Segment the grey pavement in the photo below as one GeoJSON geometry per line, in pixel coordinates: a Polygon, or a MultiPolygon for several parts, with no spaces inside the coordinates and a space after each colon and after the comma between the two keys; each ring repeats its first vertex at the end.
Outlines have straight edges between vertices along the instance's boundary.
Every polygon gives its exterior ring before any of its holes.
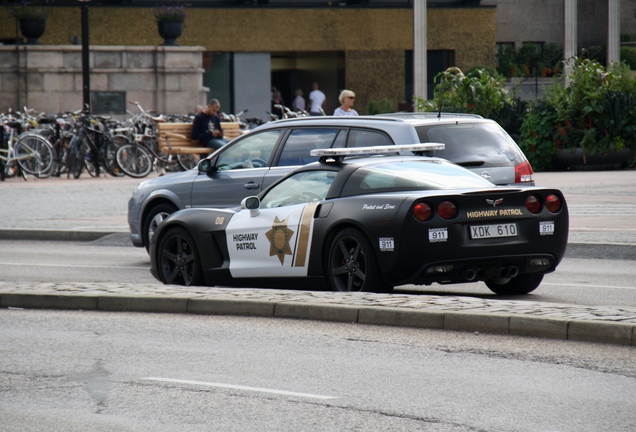
{"type": "MultiPolygon", "coordinates": [[[[40,308],[237,315],[290,318],[482,332],[610,343],[636,346],[636,302],[633,308],[616,308],[449,296],[392,294],[312,292],[289,290],[210,288],[201,287],[196,289],[155,284],[143,285],[125,284],[29,283],[17,281],[0,281],[0,308],[40,308]]],[[[22,180],[13,178],[0,183],[0,239],[69,240],[93,240],[106,236],[115,244],[128,247],[126,213],[128,200],[139,179],[105,177],[95,178],[83,177],[78,180],[59,178],[22,180]]],[[[570,231],[567,255],[578,257],[636,261],[636,170],[618,171],[537,173],[535,177],[538,186],[555,187],[563,190],[570,208],[570,231]]]]}

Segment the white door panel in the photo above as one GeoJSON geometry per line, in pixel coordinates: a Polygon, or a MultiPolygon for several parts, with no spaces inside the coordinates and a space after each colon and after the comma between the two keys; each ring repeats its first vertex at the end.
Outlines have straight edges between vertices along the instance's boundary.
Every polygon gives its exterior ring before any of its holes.
{"type": "Polygon", "coordinates": [[[306,276],[307,272],[313,227],[313,215],[318,203],[310,203],[266,209],[260,209],[259,214],[253,218],[248,210],[241,211],[232,218],[226,229],[227,242],[230,258],[230,271],[233,278],[249,277],[291,277],[306,276]]]}

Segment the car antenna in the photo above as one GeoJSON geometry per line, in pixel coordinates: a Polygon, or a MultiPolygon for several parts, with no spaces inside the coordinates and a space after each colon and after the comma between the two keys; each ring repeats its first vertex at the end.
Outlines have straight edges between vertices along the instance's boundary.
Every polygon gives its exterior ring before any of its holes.
{"type": "Polygon", "coordinates": [[[441,89],[441,94],[440,98],[439,107],[437,118],[441,118],[442,109],[443,105],[444,95],[444,82],[442,82],[441,89]]]}

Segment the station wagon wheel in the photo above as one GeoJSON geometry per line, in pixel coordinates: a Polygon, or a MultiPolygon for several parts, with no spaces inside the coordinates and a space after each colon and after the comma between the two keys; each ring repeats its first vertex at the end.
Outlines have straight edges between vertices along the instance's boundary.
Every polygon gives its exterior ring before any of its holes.
{"type": "Polygon", "coordinates": [[[373,249],[367,238],[360,230],[353,228],[346,228],[337,233],[330,244],[325,268],[327,280],[334,291],[364,291],[385,292],[389,289],[382,283],[377,263],[373,249]]]}
{"type": "Polygon", "coordinates": [[[177,208],[171,204],[163,203],[152,208],[144,220],[142,232],[142,240],[144,245],[147,250],[149,249],[150,239],[161,222],[171,214],[177,211],[177,208]]]}
{"type": "Polygon", "coordinates": [[[535,290],[541,283],[543,278],[543,274],[522,274],[512,278],[505,283],[498,283],[492,280],[486,280],[485,283],[490,290],[499,295],[525,295],[535,290]]]}
{"type": "Polygon", "coordinates": [[[187,230],[181,227],[175,227],[166,232],[160,240],[158,250],[158,271],[160,279],[163,283],[189,286],[202,284],[203,278],[199,256],[193,238],[187,230]]]}

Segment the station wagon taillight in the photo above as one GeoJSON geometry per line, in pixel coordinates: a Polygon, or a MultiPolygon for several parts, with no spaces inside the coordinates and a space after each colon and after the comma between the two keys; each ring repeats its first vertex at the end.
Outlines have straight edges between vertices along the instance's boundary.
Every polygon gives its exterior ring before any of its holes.
{"type": "Polygon", "coordinates": [[[530,164],[527,160],[515,166],[515,183],[530,183],[534,182],[532,166],[530,164]]]}

